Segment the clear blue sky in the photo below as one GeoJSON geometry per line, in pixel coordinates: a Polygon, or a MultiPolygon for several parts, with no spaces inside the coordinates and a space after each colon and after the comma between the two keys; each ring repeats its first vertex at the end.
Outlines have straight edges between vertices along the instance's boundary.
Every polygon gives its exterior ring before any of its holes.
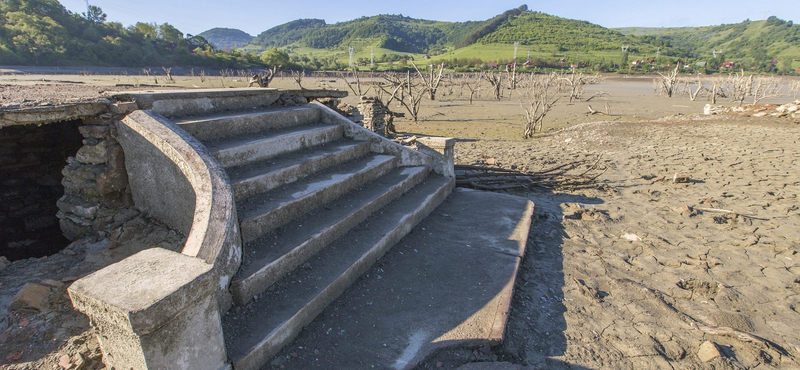
{"type": "MultiPolygon", "coordinates": [[[[401,14],[416,18],[447,21],[483,20],[526,3],[525,0],[346,0],[289,0],[280,1],[235,0],[219,1],[195,0],[89,0],[89,4],[101,7],[111,21],[121,22],[125,27],[138,22],[170,23],[185,33],[196,34],[214,27],[238,28],[254,36],[272,27],[300,18],[318,18],[333,23],[380,14],[401,14]]],[[[526,1],[529,9],[567,18],[583,20],[609,28],[634,26],[661,27],[702,26],[741,22],[746,19],[759,20],[771,15],[795,22],[800,21],[800,8],[793,0],[734,0],[718,1],[696,0],[625,0],[605,1],[564,0],[560,1],[526,1]]],[[[59,0],[71,12],[82,13],[86,8],[86,0],[59,0]]]]}

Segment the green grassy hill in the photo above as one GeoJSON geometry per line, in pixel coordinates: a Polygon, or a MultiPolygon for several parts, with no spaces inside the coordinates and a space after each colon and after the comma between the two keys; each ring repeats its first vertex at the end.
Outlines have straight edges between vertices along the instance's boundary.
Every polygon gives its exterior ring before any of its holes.
{"type": "Polygon", "coordinates": [[[196,35],[204,38],[216,48],[223,49],[241,48],[251,43],[254,38],[252,35],[238,29],[224,28],[213,28],[196,35]]]}
{"type": "Polygon", "coordinates": [[[764,67],[773,60],[777,62],[775,66],[778,70],[798,66],[796,61],[793,65],[791,60],[800,59],[800,26],[773,16],[763,21],[753,21],[747,20],[741,23],[702,27],[662,28],[649,28],[635,27],[614,29],[623,34],[642,37],[650,37],[661,40],[699,60],[708,61],[715,59],[712,52],[717,51],[717,59],[737,61],[747,66],[755,66],[760,69],[764,67]]]}
{"type": "Polygon", "coordinates": [[[398,15],[381,15],[328,25],[320,19],[303,19],[277,26],[260,34],[243,50],[260,53],[271,47],[283,48],[299,65],[308,60],[334,60],[340,65],[349,63],[349,47],[353,48],[356,61],[368,61],[372,57],[378,65],[377,69],[397,69],[406,65],[400,60],[412,57],[418,60],[428,55],[435,61],[445,61],[451,66],[477,68],[477,58],[484,62],[506,62],[513,59],[513,45],[519,41],[518,58],[546,60],[545,64],[555,67],[568,63],[596,64],[606,63],[608,69],[622,61],[621,45],[629,46],[629,60],[653,58],[660,47],[660,55],[669,63],[669,57],[686,56],[677,50],[673,50],[657,38],[631,36],[593,24],[530,11],[524,5],[486,20],[471,22],[444,22],[415,19],[398,15]]]}

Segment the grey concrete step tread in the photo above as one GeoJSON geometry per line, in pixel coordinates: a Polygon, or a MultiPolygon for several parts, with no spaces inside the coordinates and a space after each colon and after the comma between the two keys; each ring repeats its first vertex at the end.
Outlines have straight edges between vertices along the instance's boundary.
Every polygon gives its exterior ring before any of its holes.
{"type": "Polygon", "coordinates": [[[329,306],[275,357],[280,365],[292,370],[333,369],[409,369],[432,368],[421,365],[437,353],[445,349],[490,347],[498,344],[504,335],[518,269],[526,249],[534,206],[529,199],[504,194],[456,188],[447,199],[390,250],[343,294],[329,306]]]}
{"type": "Polygon", "coordinates": [[[430,175],[427,179],[378,211],[310,259],[300,268],[287,275],[247,305],[234,307],[223,318],[224,333],[229,355],[237,369],[258,369],[281,347],[293,337],[323,309],[344,291],[390,247],[404,236],[412,227],[429,213],[448,194],[453,185],[453,179],[430,175]]]}
{"type": "Polygon", "coordinates": [[[226,169],[237,196],[251,197],[255,191],[267,191],[278,186],[293,182],[312,173],[358,157],[365,154],[369,151],[369,142],[344,139],[333,142],[326,143],[297,151],[251,163],[226,169]]]}
{"type": "Polygon", "coordinates": [[[270,130],[252,134],[247,134],[205,141],[204,143],[208,149],[214,152],[220,151],[250,144],[267,143],[271,140],[278,139],[282,137],[290,137],[302,133],[336,127],[339,125],[334,124],[329,124],[319,122],[303,125],[283,128],[275,130],[270,130]]]}
{"type": "Polygon", "coordinates": [[[261,117],[267,115],[281,115],[290,112],[312,110],[317,109],[313,107],[303,106],[299,106],[295,107],[264,108],[242,111],[232,111],[200,116],[196,116],[182,117],[175,120],[175,123],[180,125],[185,124],[208,121],[224,120],[236,117],[247,116],[254,116],[261,117]]]}
{"type": "Polygon", "coordinates": [[[401,167],[357,189],[289,224],[271,232],[245,245],[242,264],[231,286],[237,304],[244,304],[257,294],[261,293],[281,277],[300,265],[328,244],[362,221],[375,211],[401,195],[424,179],[431,171],[426,167],[401,167]]]}
{"type": "Polygon", "coordinates": [[[237,199],[237,210],[242,228],[243,239],[247,243],[270,230],[281,226],[365,183],[381,176],[397,166],[398,160],[395,156],[371,153],[363,157],[350,161],[281,187],[243,199],[237,199]]]}
{"type": "Polygon", "coordinates": [[[317,122],[320,118],[319,110],[314,107],[302,106],[300,107],[262,108],[243,111],[224,112],[209,115],[186,117],[175,120],[177,124],[202,141],[208,141],[218,138],[234,136],[271,130],[317,122]]]}

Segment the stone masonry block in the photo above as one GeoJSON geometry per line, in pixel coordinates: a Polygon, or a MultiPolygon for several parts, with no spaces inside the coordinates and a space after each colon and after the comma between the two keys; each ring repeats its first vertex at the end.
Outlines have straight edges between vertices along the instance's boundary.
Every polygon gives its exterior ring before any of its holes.
{"type": "Polygon", "coordinates": [[[212,266],[199,259],[159,248],[153,248],[141,252],[76,281],[68,290],[75,308],[89,316],[97,331],[106,367],[121,369],[202,369],[217,370],[223,368],[227,362],[218,308],[215,297],[217,278],[212,266]]]}

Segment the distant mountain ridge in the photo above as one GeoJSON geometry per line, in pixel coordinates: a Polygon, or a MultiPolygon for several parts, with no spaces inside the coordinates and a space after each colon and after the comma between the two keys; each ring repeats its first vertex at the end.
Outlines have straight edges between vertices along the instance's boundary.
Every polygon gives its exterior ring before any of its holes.
{"type": "Polygon", "coordinates": [[[409,53],[428,53],[435,54],[476,44],[501,43],[512,44],[519,41],[522,45],[546,45],[555,46],[561,50],[617,50],[622,43],[633,44],[634,49],[642,45],[654,49],[660,46],[650,39],[644,41],[588,22],[568,19],[528,10],[525,4],[484,21],[458,22],[448,22],[416,19],[399,15],[377,15],[329,25],[322,19],[302,19],[289,22],[272,28],[259,34],[248,47],[257,50],[265,50],[271,47],[283,47],[290,46],[317,49],[345,49],[351,46],[360,47],[368,46],[409,53]]]}
{"type": "Polygon", "coordinates": [[[693,57],[700,59],[728,58],[733,59],[747,59],[766,62],[775,59],[789,60],[794,59],[800,59],[800,26],[796,25],[791,21],[787,21],[771,16],[765,20],[759,21],[746,20],[740,23],[700,27],[657,28],[639,27],[618,28],[616,30],[624,34],[642,37],[655,37],[666,41],[673,47],[684,50],[693,57]]]}
{"type": "Polygon", "coordinates": [[[204,38],[216,48],[221,49],[241,48],[251,43],[254,38],[255,37],[239,29],[225,28],[213,28],[196,35],[204,38]]]}

